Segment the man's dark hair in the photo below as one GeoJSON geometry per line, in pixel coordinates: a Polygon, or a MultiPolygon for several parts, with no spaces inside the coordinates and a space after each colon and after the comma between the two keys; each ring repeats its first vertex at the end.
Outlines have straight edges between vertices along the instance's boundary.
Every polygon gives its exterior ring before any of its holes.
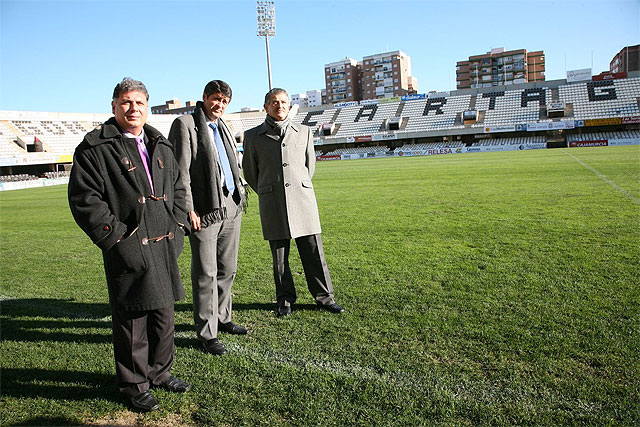
{"type": "Polygon", "coordinates": [[[129,77],[124,77],[121,82],[116,85],[114,89],[112,99],[115,100],[122,94],[131,91],[137,91],[142,93],[146,96],[147,102],[149,99],[149,95],[147,90],[144,84],[140,81],[135,80],[129,77]]]}
{"type": "Polygon", "coordinates": [[[265,95],[264,104],[267,105],[271,102],[270,101],[272,95],[276,95],[280,93],[282,93],[286,94],[290,101],[290,97],[288,93],[285,89],[279,88],[273,88],[265,95]]]}
{"type": "Polygon", "coordinates": [[[211,95],[215,93],[220,93],[230,99],[232,98],[232,91],[229,85],[225,82],[221,80],[213,80],[206,84],[204,89],[204,93],[205,97],[209,97],[211,95]]]}

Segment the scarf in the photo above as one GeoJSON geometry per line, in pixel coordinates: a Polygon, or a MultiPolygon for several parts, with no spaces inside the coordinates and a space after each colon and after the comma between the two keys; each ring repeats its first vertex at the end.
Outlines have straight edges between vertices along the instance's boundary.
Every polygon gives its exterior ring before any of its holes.
{"type": "Polygon", "coordinates": [[[290,123],[291,119],[291,114],[288,115],[287,118],[281,121],[276,121],[274,118],[267,114],[265,120],[266,123],[281,137],[283,137],[290,123]]]}
{"type": "MultiPolygon", "coordinates": [[[[215,145],[210,136],[209,127],[207,124],[208,119],[203,109],[203,103],[198,101],[193,115],[198,139],[198,150],[203,153],[207,161],[208,166],[203,171],[202,181],[205,183],[208,195],[207,200],[198,203],[198,212],[201,217],[201,221],[202,227],[206,227],[214,223],[218,223],[227,218],[227,213],[223,203],[223,183],[221,177],[218,157],[213,147],[215,145]]],[[[222,120],[218,120],[218,129],[227,154],[232,172],[235,185],[242,196],[242,192],[239,187],[241,183],[239,179],[240,175],[234,145],[230,142],[234,140],[229,130],[222,120]]]]}

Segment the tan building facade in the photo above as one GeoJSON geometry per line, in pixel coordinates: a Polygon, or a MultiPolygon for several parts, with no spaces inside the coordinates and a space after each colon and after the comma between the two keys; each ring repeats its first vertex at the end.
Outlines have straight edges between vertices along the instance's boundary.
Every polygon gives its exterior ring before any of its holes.
{"type": "Polygon", "coordinates": [[[417,78],[411,75],[411,58],[405,53],[400,50],[363,57],[362,63],[362,77],[361,81],[362,89],[362,99],[371,99],[400,96],[417,93],[417,78]]]}
{"type": "Polygon", "coordinates": [[[476,88],[527,83],[545,80],[545,57],[543,51],[528,52],[524,49],[506,51],[502,48],[496,48],[482,55],[470,56],[468,60],[456,62],[456,89],[476,88]]]}
{"type": "Polygon", "coordinates": [[[348,57],[342,60],[325,65],[326,103],[336,103],[350,101],[356,101],[361,99],[360,88],[360,67],[358,61],[348,57]]]}
{"type": "Polygon", "coordinates": [[[418,79],[411,75],[411,58],[402,50],[365,56],[361,62],[349,57],[342,60],[325,65],[326,96],[323,92],[323,103],[335,103],[401,96],[409,94],[416,94],[418,90],[418,79]]]}

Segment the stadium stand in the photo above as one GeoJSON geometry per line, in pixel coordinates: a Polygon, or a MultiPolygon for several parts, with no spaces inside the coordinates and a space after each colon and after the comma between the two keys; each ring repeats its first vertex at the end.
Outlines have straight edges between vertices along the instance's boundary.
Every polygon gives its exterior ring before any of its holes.
{"type": "Polygon", "coordinates": [[[551,91],[545,88],[533,89],[513,90],[509,90],[497,92],[484,93],[477,98],[476,105],[477,109],[484,112],[484,120],[482,124],[477,124],[473,126],[493,126],[515,124],[530,123],[535,122],[540,120],[540,111],[546,104],[546,100],[551,98],[551,91]]]}
{"type": "MultiPolygon", "coordinates": [[[[313,128],[318,160],[347,159],[395,155],[422,155],[539,148],[640,144],[640,73],[633,72],[612,80],[598,80],[596,75],[591,81],[569,82],[561,80],[414,95],[400,98],[379,99],[315,107],[300,108],[292,120],[313,128]]],[[[71,166],[73,152],[84,134],[107,120],[111,114],[0,111],[0,172],[4,182],[13,181],[15,175],[20,179],[63,179],[71,166]]],[[[251,111],[224,115],[236,136],[262,123],[265,116],[264,111],[251,111]]],[[[148,122],[166,135],[176,115],[151,114],[148,122]]]]}
{"type": "Polygon", "coordinates": [[[474,142],[471,146],[488,146],[511,145],[521,145],[546,143],[546,138],[543,136],[533,136],[531,137],[517,137],[494,139],[487,139],[480,141],[474,142]]]}
{"type": "Polygon", "coordinates": [[[639,104],[640,90],[640,78],[628,78],[630,79],[593,81],[584,83],[565,85],[559,87],[560,99],[573,106],[573,119],[590,119],[634,116],[640,114],[639,104]]]}
{"type": "Polygon", "coordinates": [[[469,107],[471,95],[464,95],[462,96],[435,97],[417,101],[407,101],[404,106],[403,113],[406,109],[409,119],[404,130],[406,132],[413,131],[443,129],[461,127],[460,123],[456,126],[456,117],[469,107]]]}

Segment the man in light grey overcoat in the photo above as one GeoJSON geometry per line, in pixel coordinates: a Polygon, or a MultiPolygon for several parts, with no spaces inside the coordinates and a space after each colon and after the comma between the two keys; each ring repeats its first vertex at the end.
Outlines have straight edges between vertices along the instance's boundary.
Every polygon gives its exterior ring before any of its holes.
{"type": "Polygon", "coordinates": [[[318,305],[333,313],[341,313],[345,310],[335,302],[333,288],[323,249],[319,216],[312,181],[315,168],[315,154],[312,133],[309,127],[291,122],[289,115],[289,95],[284,89],[275,88],[266,93],[264,105],[267,115],[264,123],[245,132],[244,140],[243,170],[245,179],[258,195],[260,215],[264,239],[269,241],[273,258],[273,269],[278,307],[277,316],[291,315],[291,306],[296,300],[296,291],[288,261],[291,238],[295,239],[309,290],[318,305]]]}
{"type": "Polygon", "coordinates": [[[218,330],[233,334],[247,334],[247,329],[231,321],[232,303],[231,290],[237,268],[239,239],[245,193],[244,183],[240,173],[240,162],[234,137],[221,116],[231,100],[232,92],[228,84],[220,80],[212,80],[204,88],[202,101],[197,102],[194,114],[181,116],[173,122],[168,139],[173,143],[176,157],[180,168],[182,182],[186,190],[186,205],[192,230],[189,239],[192,257],[191,274],[193,294],[194,319],[197,335],[207,353],[219,355],[227,351],[217,337],[218,330]]]}

